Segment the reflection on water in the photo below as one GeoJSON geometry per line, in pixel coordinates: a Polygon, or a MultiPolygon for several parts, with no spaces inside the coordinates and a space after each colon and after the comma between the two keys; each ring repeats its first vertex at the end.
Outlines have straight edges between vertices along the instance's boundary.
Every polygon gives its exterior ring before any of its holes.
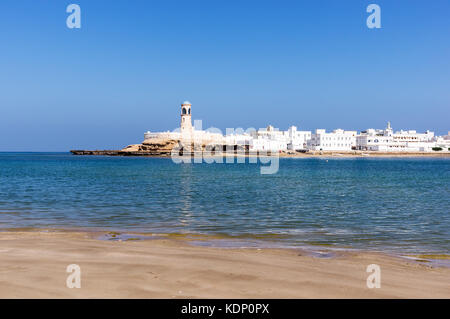
{"type": "Polygon", "coordinates": [[[181,208],[181,215],[179,221],[181,225],[185,226],[189,226],[192,215],[191,207],[192,199],[191,195],[192,173],[192,164],[185,164],[181,164],[181,169],[180,184],[181,194],[180,199],[182,207],[181,208]]]}

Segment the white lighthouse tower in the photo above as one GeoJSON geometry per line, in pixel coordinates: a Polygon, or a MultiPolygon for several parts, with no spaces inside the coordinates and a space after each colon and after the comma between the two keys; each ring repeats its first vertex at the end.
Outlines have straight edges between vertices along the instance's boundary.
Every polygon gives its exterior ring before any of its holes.
{"type": "Polygon", "coordinates": [[[188,101],[186,101],[181,104],[181,120],[180,127],[181,135],[184,136],[191,136],[193,132],[192,132],[191,111],[191,103],[188,101]]]}

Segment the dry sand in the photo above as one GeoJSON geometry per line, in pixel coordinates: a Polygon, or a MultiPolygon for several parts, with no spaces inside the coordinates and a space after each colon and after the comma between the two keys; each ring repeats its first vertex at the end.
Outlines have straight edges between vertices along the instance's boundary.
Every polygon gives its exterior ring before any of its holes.
{"type": "Polygon", "coordinates": [[[209,248],[192,246],[181,240],[167,239],[132,241],[100,241],[88,233],[78,232],[0,232],[0,298],[450,298],[450,268],[435,268],[399,258],[375,253],[348,253],[329,259],[312,257],[295,250],[209,248]],[[378,264],[381,268],[381,288],[368,289],[366,285],[366,267],[370,264],[378,264]],[[66,288],[66,267],[70,264],[78,264],[81,268],[81,288],[66,288]]]}

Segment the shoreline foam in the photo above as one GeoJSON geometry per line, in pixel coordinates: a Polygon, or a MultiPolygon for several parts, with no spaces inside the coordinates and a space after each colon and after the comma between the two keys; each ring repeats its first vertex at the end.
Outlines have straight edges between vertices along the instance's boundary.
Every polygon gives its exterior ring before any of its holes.
{"type": "Polygon", "coordinates": [[[326,244],[322,243],[306,242],[300,244],[284,243],[274,239],[288,239],[290,236],[283,234],[245,234],[241,235],[215,234],[186,233],[172,232],[165,233],[157,232],[148,232],[114,229],[106,229],[99,227],[88,228],[76,226],[72,227],[46,228],[27,227],[25,228],[0,228],[0,234],[5,233],[83,233],[91,239],[103,241],[117,241],[166,240],[182,242],[195,247],[203,247],[215,249],[261,249],[298,250],[311,255],[311,256],[330,255],[348,252],[367,253],[377,253],[400,258],[406,258],[419,262],[432,262],[436,260],[441,260],[445,262],[436,265],[437,266],[450,267],[450,254],[443,252],[419,250],[415,252],[395,250],[379,247],[371,249],[367,248],[353,247],[349,245],[326,244]]]}

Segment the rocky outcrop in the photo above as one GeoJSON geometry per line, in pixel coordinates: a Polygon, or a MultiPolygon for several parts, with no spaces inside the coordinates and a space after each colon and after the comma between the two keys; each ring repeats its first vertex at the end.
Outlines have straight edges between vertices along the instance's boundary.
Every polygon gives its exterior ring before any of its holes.
{"type": "Polygon", "coordinates": [[[179,140],[167,139],[148,139],[150,140],[145,140],[143,143],[138,145],[138,151],[143,152],[157,153],[161,155],[170,155],[173,148],[178,146],[179,144],[179,140]]]}
{"type": "Polygon", "coordinates": [[[152,140],[147,140],[140,144],[135,144],[129,145],[121,150],[71,150],[70,152],[75,155],[96,155],[119,156],[170,156],[173,148],[179,145],[179,140],[163,139],[150,139],[152,140]]]}
{"type": "MultiPolygon", "coordinates": [[[[154,138],[146,140],[140,144],[131,144],[121,150],[71,150],[71,153],[75,155],[96,155],[119,156],[162,156],[167,157],[172,155],[172,151],[176,148],[180,155],[187,153],[192,154],[206,150],[208,151],[208,154],[216,154],[216,152],[222,152],[226,150],[225,145],[219,144],[215,145],[212,141],[203,141],[199,143],[184,142],[179,140],[171,139],[163,139],[154,138]]],[[[229,146],[229,148],[232,152],[239,151],[244,152],[248,152],[248,147],[236,146],[229,146]]]]}
{"type": "Polygon", "coordinates": [[[115,156],[120,155],[118,154],[122,151],[116,150],[70,150],[70,152],[74,155],[98,155],[115,156]]]}

